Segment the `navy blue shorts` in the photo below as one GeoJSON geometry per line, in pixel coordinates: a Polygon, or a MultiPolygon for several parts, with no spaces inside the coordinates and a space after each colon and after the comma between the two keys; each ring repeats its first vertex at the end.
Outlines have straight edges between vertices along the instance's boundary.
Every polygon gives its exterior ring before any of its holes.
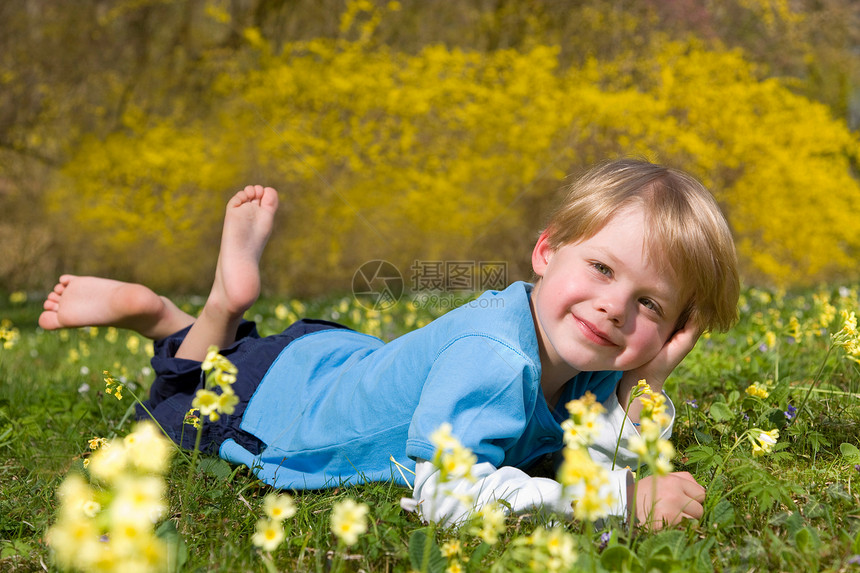
{"type": "MultiPolygon", "coordinates": [[[[220,352],[238,368],[237,379],[232,388],[240,400],[232,415],[223,415],[215,422],[206,420],[203,424],[200,451],[217,455],[220,445],[227,439],[232,439],[252,453],[259,454],[265,446],[258,438],[238,428],[250,399],[271,365],[285,347],[298,338],[312,332],[334,328],[348,328],[339,324],[322,320],[304,319],[292,324],[280,334],[260,338],[254,322],[243,321],[238,329],[236,342],[220,352]]],[[[186,414],[191,410],[196,391],[204,387],[205,378],[199,361],[178,358],[174,355],[188,332],[187,328],[154,343],[154,355],[151,362],[156,377],[150,389],[150,398],[142,404],[137,404],[137,419],[155,419],[171,439],[184,448],[190,449],[194,447],[197,431],[193,426],[184,423],[186,414]]]]}

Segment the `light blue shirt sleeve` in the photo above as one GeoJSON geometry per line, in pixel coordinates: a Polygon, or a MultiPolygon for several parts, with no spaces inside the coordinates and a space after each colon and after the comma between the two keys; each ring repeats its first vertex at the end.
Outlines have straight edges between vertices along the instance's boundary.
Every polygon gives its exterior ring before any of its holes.
{"type": "Polygon", "coordinates": [[[406,452],[412,458],[432,459],[436,449],[429,437],[444,422],[452,424],[452,433],[483,462],[499,466],[505,461],[506,453],[523,435],[533,411],[539,384],[534,383],[539,376],[539,371],[528,357],[505,343],[485,335],[474,334],[461,336],[443,348],[435,360],[423,389],[409,429],[406,452]]]}

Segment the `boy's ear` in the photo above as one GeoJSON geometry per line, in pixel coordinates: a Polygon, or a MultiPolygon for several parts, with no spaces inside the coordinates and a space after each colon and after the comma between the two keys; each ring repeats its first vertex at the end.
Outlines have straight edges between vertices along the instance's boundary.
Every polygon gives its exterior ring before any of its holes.
{"type": "Polygon", "coordinates": [[[548,238],[548,231],[544,230],[541,234],[533,250],[532,257],[532,264],[535,274],[539,277],[543,277],[545,271],[549,261],[554,253],[554,249],[550,246],[548,238]]]}

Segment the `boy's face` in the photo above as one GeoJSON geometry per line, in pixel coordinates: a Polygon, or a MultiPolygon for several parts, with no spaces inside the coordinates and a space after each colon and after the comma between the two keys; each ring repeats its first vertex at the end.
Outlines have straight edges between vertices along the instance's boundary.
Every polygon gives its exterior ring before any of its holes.
{"type": "Polygon", "coordinates": [[[673,274],[663,272],[649,260],[645,246],[645,219],[641,209],[627,207],[620,210],[593,237],[553,250],[548,246],[545,232],[538,241],[532,255],[533,270],[540,278],[532,293],[532,303],[536,319],[536,329],[550,364],[543,367],[564,369],[565,364],[576,372],[605,370],[626,371],[639,367],[654,358],[673,333],[683,305],[683,287],[673,274]]]}

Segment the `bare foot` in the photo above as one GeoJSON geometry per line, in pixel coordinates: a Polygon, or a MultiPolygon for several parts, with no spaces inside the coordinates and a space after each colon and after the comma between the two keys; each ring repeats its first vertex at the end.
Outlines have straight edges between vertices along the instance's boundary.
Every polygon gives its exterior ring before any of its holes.
{"type": "Polygon", "coordinates": [[[156,339],[162,338],[191,324],[195,320],[171,302],[143,285],[90,276],[63,275],[43,304],[44,310],[38,320],[40,326],[47,330],[88,326],[114,326],[133,330],[149,338],[156,339]]]}
{"type": "Polygon", "coordinates": [[[259,261],[272,230],[274,218],[278,205],[278,196],[276,190],[270,187],[249,186],[235,195],[227,204],[219,254],[213,286],[206,304],[213,304],[230,314],[241,316],[258,298],[260,291],[260,278],[259,261]]]}
{"type": "Polygon", "coordinates": [[[258,185],[246,187],[232,198],[227,205],[221,243],[212,290],[200,315],[176,352],[176,357],[202,361],[209,346],[226,347],[234,342],[238,325],[243,315],[258,298],[261,285],[259,263],[261,255],[271,233],[278,204],[278,197],[275,189],[258,185]]]}

